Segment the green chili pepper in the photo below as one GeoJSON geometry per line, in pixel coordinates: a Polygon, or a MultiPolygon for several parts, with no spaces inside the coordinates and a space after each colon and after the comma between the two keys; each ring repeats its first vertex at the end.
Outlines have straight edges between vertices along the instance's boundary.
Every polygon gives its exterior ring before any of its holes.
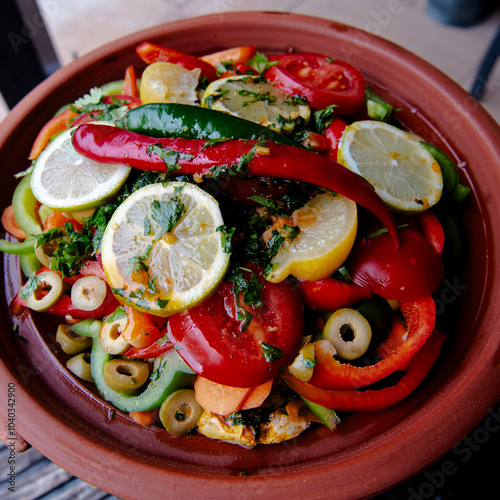
{"type": "Polygon", "coordinates": [[[10,254],[23,255],[28,255],[34,253],[35,238],[28,236],[24,241],[20,242],[12,242],[5,240],[0,239],[0,251],[6,253],[10,254]]]}
{"type": "Polygon", "coordinates": [[[177,137],[189,139],[207,139],[212,140],[225,139],[264,139],[287,145],[300,146],[300,144],[269,128],[235,116],[218,111],[196,106],[174,103],[152,103],[135,108],[130,111],[119,126],[128,130],[159,138],[168,137],[177,137]]]}
{"type": "Polygon", "coordinates": [[[365,87],[365,101],[368,115],[371,119],[381,121],[388,122],[391,116],[394,107],[382,98],[370,87],[365,87]]]}

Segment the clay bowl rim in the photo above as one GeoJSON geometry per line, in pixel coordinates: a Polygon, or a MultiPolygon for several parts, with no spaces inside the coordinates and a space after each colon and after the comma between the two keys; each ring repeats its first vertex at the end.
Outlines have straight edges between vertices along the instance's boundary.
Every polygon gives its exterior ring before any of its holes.
{"type": "MultiPolygon", "coordinates": [[[[162,476],[159,485],[149,487],[152,493],[163,492],[165,487],[190,486],[183,494],[187,498],[216,492],[219,498],[231,497],[237,492],[251,492],[253,496],[289,493],[292,498],[306,493],[311,497],[321,497],[328,488],[336,485],[339,498],[357,498],[377,493],[415,474],[440,457],[480,422],[500,396],[499,355],[499,341],[492,336],[487,338],[483,335],[475,348],[479,356],[468,363],[468,368],[442,384],[431,384],[433,388],[417,406],[418,410],[397,422],[388,430],[343,454],[340,462],[325,458],[313,464],[307,463],[286,467],[276,467],[267,474],[245,477],[244,482],[237,476],[218,477],[210,468],[199,467],[195,477],[191,468],[165,461],[162,465],[147,457],[125,456],[119,446],[112,448],[95,441],[95,436],[83,436],[80,422],[63,422],[47,404],[42,395],[34,395],[24,383],[15,366],[26,361],[19,348],[11,360],[3,359],[0,365],[0,377],[6,384],[15,379],[18,402],[17,426],[23,436],[50,459],[92,484],[96,484],[95,470],[86,464],[92,462],[96,451],[100,454],[99,464],[109,464],[114,480],[99,486],[125,497],[148,493],[148,478],[162,476]],[[448,430],[438,441],[428,436],[419,436],[428,444],[429,452],[423,457],[423,448],[401,464],[401,445],[412,441],[425,429],[447,426],[448,430]],[[368,473],[376,462],[394,464],[392,468],[385,467],[376,480],[368,473]],[[467,419],[454,419],[449,426],[450,413],[458,412],[464,403],[468,404],[467,419]],[[135,471],[136,484],[127,483],[131,469],[135,471]],[[353,472],[356,479],[354,486],[345,482],[353,472]],[[56,435],[38,429],[54,429],[58,431],[56,435]],[[114,460],[119,460],[120,467],[112,466],[114,460]]],[[[322,37],[336,37],[345,43],[345,54],[356,58],[359,51],[371,49],[381,59],[391,59],[396,66],[410,68],[413,74],[425,74],[426,84],[442,98],[444,108],[454,106],[456,121],[468,119],[470,127],[475,127],[481,154],[500,163],[500,149],[491,138],[499,136],[499,127],[482,108],[469,101],[470,96],[441,72],[413,54],[387,41],[358,29],[324,19],[287,13],[261,12],[236,12],[192,18],[150,28],[115,41],[84,56],[58,71],[35,89],[17,105],[0,126],[0,150],[34,107],[52,97],[55,90],[76,74],[83,72],[90,64],[119,57],[145,39],[157,41],[170,37],[171,46],[183,50],[176,42],[176,35],[190,31],[194,35],[208,26],[225,25],[244,33],[251,26],[265,27],[272,24],[279,31],[304,30],[322,37]],[[470,109],[464,108],[463,103],[470,103],[470,109]]],[[[498,315],[491,308],[500,302],[499,294],[494,285],[498,273],[493,264],[499,254],[498,236],[493,231],[493,215],[500,212],[498,202],[491,198],[492,188],[475,181],[475,171],[464,172],[471,178],[485,237],[485,283],[478,305],[478,313],[472,323],[476,329],[492,327],[498,315]]],[[[207,52],[224,47],[217,32],[207,43],[207,52]]],[[[13,273],[12,259],[6,257],[6,281],[19,279],[13,273]]],[[[445,131],[438,139],[445,145],[457,146],[445,131]]],[[[242,34],[234,36],[242,45],[251,43],[242,34]]],[[[487,177],[498,185],[499,173],[494,171],[487,177]]],[[[39,127],[51,116],[40,116],[39,127]]],[[[369,76],[376,79],[376,72],[370,67],[369,76]]]]}

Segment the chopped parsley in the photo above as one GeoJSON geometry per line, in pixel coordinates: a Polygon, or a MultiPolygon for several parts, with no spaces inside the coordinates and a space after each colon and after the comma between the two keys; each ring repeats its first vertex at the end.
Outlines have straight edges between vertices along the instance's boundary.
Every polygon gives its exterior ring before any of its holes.
{"type": "Polygon", "coordinates": [[[232,238],[236,228],[229,228],[225,225],[221,225],[216,228],[216,232],[217,231],[222,233],[221,241],[221,245],[223,250],[225,254],[230,254],[232,249],[232,238]]]}
{"type": "Polygon", "coordinates": [[[38,287],[38,283],[37,281],[35,272],[33,272],[29,277],[26,283],[19,293],[19,296],[23,299],[25,299],[29,297],[34,294],[38,287]]]}
{"type": "Polygon", "coordinates": [[[230,90],[228,89],[222,89],[204,98],[203,104],[211,109],[213,106],[214,101],[227,99],[226,95],[228,94],[230,90]]]}
{"type": "Polygon", "coordinates": [[[263,355],[264,358],[267,362],[272,363],[278,360],[282,357],[282,350],[279,348],[265,342],[262,342],[261,345],[264,352],[263,355]]]}
{"type": "Polygon", "coordinates": [[[242,97],[248,97],[252,99],[244,102],[243,101],[242,107],[247,107],[257,102],[262,101],[267,105],[274,104],[276,101],[276,96],[271,95],[269,91],[261,92],[257,92],[246,89],[242,89],[237,92],[237,94],[242,97]]]}
{"type": "Polygon", "coordinates": [[[262,53],[257,51],[255,55],[244,64],[251,67],[257,71],[260,74],[264,73],[266,70],[272,66],[280,64],[279,61],[269,61],[266,55],[262,53]]]}
{"type": "Polygon", "coordinates": [[[318,110],[313,113],[314,123],[317,132],[322,134],[325,130],[332,122],[334,118],[334,115],[337,105],[331,105],[319,110],[318,110]]]}
{"type": "Polygon", "coordinates": [[[123,119],[126,115],[128,111],[127,101],[118,99],[114,96],[105,96],[100,88],[92,88],[89,93],[76,100],[70,107],[73,111],[81,114],[86,113],[90,115],[95,120],[106,121],[115,123],[123,119]]]}
{"type": "Polygon", "coordinates": [[[172,231],[179,222],[186,211],[186,207],[177,196],[167,202],[155,200],[151,203],[152,219],[160,226],[160,230],[156,235],[153,243],[155,243],[161,239],[163,235],[172,231]]]}
{"type": "Polygon", "coordinates": [[[145,152],[151,157],[155,154],[163,159],[164,162],[167,169],[167,173],[171,173],[175,171],[180,169],[181,167],[178,163],[179,159],[191,161],[195,156],[190,154],[180,152],[166,147],[159,142],[158,143],[148,146],[145,152]]]}

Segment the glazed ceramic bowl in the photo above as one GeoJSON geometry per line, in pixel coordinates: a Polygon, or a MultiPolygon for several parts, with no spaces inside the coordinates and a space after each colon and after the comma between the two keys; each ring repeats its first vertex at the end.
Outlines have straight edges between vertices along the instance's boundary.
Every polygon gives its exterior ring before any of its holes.
{"type": "MultiPolygon", "coordinates": [[[[5,119],[0,128],[0,160],[4,174],[12,174],[27,167],[27,156],[36,133],[61,105],[75,100],[91,88],[122,77],[125,68],[132,63],[139,73],[144,67],[133,50],[143,40],[159,43],[197,56],[232,46],[256,44],[261,51],[275,53],[290,50],[320,52],[354,64],[380,93],[394,103],[403,124],[447,152],[461,167],[461,177],[473,189],[464,211],[464,222],[470,245],[469,263],[463,275],[451,278],[437,300],[439,314],[449,313],[446,328],[449,338],[441,358],[423,384],[408,398],[385,413],[348,415],[333,434],[323,427],[311,430],[284,444],[258,447],[251,451],[232,445],[216,442],[195,434],[180,438],[171,437],[165,430],[140,427],[119,411],[115,412],[87,386],[77,381],[61,364],[62,357],[54,341],[55,323],[35,313],[19,327],[23,340],[14,336],[7,305],[22,283],[17,258],[4,257],[5,296],[3,302],[0,344],[2,392],[1,411],[6,414],[7,383],[15,383],[16,429],[44,455],[87,482],[123,498],[159,498],[167,492],[177,498],[326,498],[334,491],[337,499],[360,498],[378,493],[424,469],[473,429],[500,397],[500,339],[498,332],[500,305],[499,283],[500,233],[493,228],[500,214],[500,129],[475,100],[435,68],[409,52],[375,36],[332,21],[284,13],[249,12],[214,15],[159,26],[121,39],[81,58],[57,72],[27,96],[5,119]],[[248,476],[240,477],[241,470],[248,470],[248,476]]],[[[15,183],[12,175],[3,175],[2,204],[8,205],[15,183]]]]}

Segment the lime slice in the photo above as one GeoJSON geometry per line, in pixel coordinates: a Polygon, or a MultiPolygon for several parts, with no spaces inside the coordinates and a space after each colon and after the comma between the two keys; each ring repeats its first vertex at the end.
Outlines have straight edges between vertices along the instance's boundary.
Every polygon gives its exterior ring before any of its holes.
{"type": "Polygon", "coordinates": [[[102,164],[88,159],[80,155],[74,148],[72,142],[73,128],[62,132],[53,139],[39,156],[34,164],[31,180],[31,188],[35,197],[44,205],[53,209],[70,212],[77,212],[90,209],[101,205],[116,195],[129,175],[130,167],[119,165],[102,164]]]}
{"type": "Polygon", "coordinates": [[[338,154],[338,161],[351,170],[363,177],[372,184],[375,190],[391,209],[398,212],[418,212],[429,208],[439,201],[443,187],[443,179],[439,165],[433,157],[414,135],[384,122],[366,120],[355,122],[346,128],[343,134],[338,154]]]}
{"type": "Polygon", "coordinates": [[[239,75],[232,77],[218,79],[208,86],[203,97],[202,106],[228,113],[279,131],[290,132],[303,120],[308,124],[310,117],[310,110],[309,106],[285,94],[271,84],[256,76],[239,75]]]}
{"type": "Polygon", "coordinates": [[[279,250],[270,263],[274,266],[267,279],[272,282],[279,282],[283,280],[290,274],[300,279],[311,280],[316,280],[328,277],[342,264],[349,254],[355,239],[357,227],[357,210],[355,202],[345,197],[327,192],[318,195],[292,214],[290,226],[298,226],[300,232],[290,242],[283,233],[285,239],[279,250]]]}
{"type": "Polygon", "coordinates": [[[172,182],[164,184],[152,184],[135,191],[116,210],[106,228],[101,245],[102,263],[109,282],[119,300],[140,310],[161,316],[168,316],[178,311],[190,308],[208,296],[222,280],[229,264],[229,255],[222,249],[222,233],[216,229],[224,223],[218,204],[214,198],[192,183],[172,182]]]}

